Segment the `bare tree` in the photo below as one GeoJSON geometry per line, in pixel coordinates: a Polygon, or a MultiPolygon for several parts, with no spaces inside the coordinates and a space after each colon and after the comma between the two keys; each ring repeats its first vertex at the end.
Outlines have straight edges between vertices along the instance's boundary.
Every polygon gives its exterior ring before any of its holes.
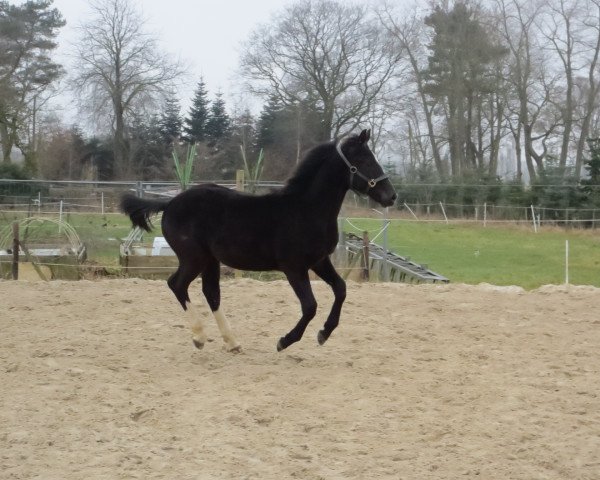
{"type": "Polygon", "coordinates": [[[157,38],[144,30],[145,21],[135,9],[131,0],[97,0],[92,3],[93,17],[79,27],[80,35],[75,47],[76,73],[73,79],[73,86],[81,102],[81,107],[99,118],[108,118],[112,126],[114,155],[117,170],[123,175],[133,174],[128,148],[126,129],[128,119],[145,104],[172,90],[174,82],[179,79],[184,72],[182,65],[173,61],[165,54],[161,53],[157,38]]]}
{"type": "Polygon", "coordinates": [[[399,57],[392,49],[391,43],[376,22],[368,15],[365,7],[361,5],[351,5],[333,0],[302,0],[283,10],[270,25],[264,25],[253,33],[243,49],[241,63],[242,74],[249,80],[251,90],[265,98],[274,94],[286,105],[311,104],[321,113],[322,123],[320,140],[336,136],[343,130],[352,128],[365,119],[375,103],[386,93],[386,83],[392,74],[399,57]]]}
{"type": "Polygon", "coordinates": [[[583,0],[554,0],[548,4],[548,11],[540,23],[540,31],[547,42],[548,48],[556,57],[562,68],[561,72],[563,93],[562,98],[552,99],[561,112],[562,134],[559,156],[559,167],[564,173],[571,144],[575,107],[574,91],[575,87],[575,77],[578,69],[577,60],[578,53],[577,48],[581,44],[575,23],[577,15],[581,9],[583,0]]]}
{"type": "MultiPolygon", "coordinates": [[[[404,10],[399,12],[387,1],[379,12],[379,18],[385,28],[395,39],[397,43],[396,48],[404,52],[404,56],[409,66],[411,81],[414,85],[414,103],[418,104],[423,114],[427,130],[427,135],[436,169],[441,179],[445,179],[447,175],[447,167],[443,161],[440,152],[441,139],[436,135],[434,117],[434,112],[437,106],[437,101],[428,97],[425,92],[425,74],[427,54],[424,50],[428,40],[424,32],[423,16],[414,8],[408,12],[404,10]]],[[[405,82],[400,82],[401,95],[406,95],[405,91],[409,88],[405,82]]],[[[412,113],[418,116],[413,106],[412,113]]],[[[409,138],[413,137],[411,132],[409,138]]]]}
{"type": "Polygon", "coordinates": [[[581,119],[579,137],[577,140],[577,149],[575,157],[575,176],[580,177],[583,164],[583,154],[587,140],[592,128],[592,124],[594,117],[598,112],[597,107],[598,93],[600,90],[600,80],[597,75],[598,62],[600,51],[600,0],[590,0],[587,4],[580,25],[586,29],[588,33],[583,42],[589,53],[589,59],[587,65],[587,76],[580,79],[581,105],[581,111],[579,116],[581,119]]]}
{"type": "Polygon", "coordinates": [[[521,149],[523,148],[529,178],[533,181],[544,168],[544,160],[548,151],[547,143],[559,125],[560,119],[553,107],[553,100],[556,94],[557,78],[546,64],[547,60],[544,56],[544,50],[540,44],[539,32],[536,28],[536,23],[543,11],[545,1],[515,0],[495,0],[499,18],[501,33],[509,50],[509,63],[506,81],[510,89],[507,93],[507,117],[514,139],[518,165],[518,180],[521,173],[521,149]]]}

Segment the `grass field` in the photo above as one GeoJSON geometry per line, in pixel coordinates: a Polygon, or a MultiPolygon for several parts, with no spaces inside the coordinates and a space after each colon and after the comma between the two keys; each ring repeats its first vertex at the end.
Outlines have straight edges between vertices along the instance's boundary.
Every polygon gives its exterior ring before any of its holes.
{"type": "MultiPolygon", "coordinates": [[[[600,286],[600,230],[561,229],[545,227],[535,234],[530,226],[508,225],[484,227],[480,224],[434,223],[416,222],[404,220],[392,220],[389,232],[389,246],[392,251],[425,265],[434,271],[449,278],[451,282],[475,284],[483,282],[499,285],[517,285],[530,289],[546,284],[559,284],[565,282],[565,240],[569,240],[570,253],[569,264],[570,283],[600,286]]],[[[64,217],[76,230],[87,247],[89,260],[100,265],[116,266],[118,262],[119,243],[130,231],[129,219],[121,214],[108,214],[104,215],[68,213],[64,217]]],[[[352,225],[370,231],[372,238],[382,225],[381,219],[352,219],[352,225]]],[[[24,215],[0,211],[0,232],[14,220],[24,215]]],[[[30,232],[30,236],[47,238],[58,234],[54,228],[46,231],[30,232]]],[[[145,238],[150,242],[154,236],[160,236],[159,222],[155,222],[157,227],[155,232],[145,238]]],[[[346,223],[344,230],[359,233],[346,223]]],[[[376,241],[381,242],[381,235],[376,241]]]]}
{"type": "MultiPolygon", "coordinates": [[[[455,282],[474,284],[485,282],[498,285],[517,285],[530,289],[546,284],[559,284],[565,282],[565,241],[569,239],[569,283],[600,286],[600,231],[575,229],[565,230],[546,226],[536,233],[528,226],[509,225],[484,227],[480,224],[458,224],[432,223],[392,220],[389,233],[389,248],[400,255],[409,257],[418,263],[427,264],[429,268],[455,282]]],[[[353,225],[370,231],[373,236],[381,226],[381,220],[352,220],[353,225]]],[[[345,230],[357,232],[346,224],[345,230]]],[[[382,242],[380,236],[376,242],[382,242]]]]}

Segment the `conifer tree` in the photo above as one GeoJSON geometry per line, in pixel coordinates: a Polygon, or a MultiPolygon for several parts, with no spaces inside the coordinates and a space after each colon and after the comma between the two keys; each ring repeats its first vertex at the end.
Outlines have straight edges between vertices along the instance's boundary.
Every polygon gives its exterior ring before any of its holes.
{"type": "Polygon", "coordinates": [[[209,115],[209,103],[207,90],[203,78],[201,78],[195,91],[193,102],[188,115],[184,121],[184,139],[190,143],[202,142],[206,140],[206,126],[209,115]]]}
{"type": "Polygon", "coordinates": [[[213,144],[227,136],[229,132],[231,124],[231,121],[226,111],[223,95],[220,91],[216,96],[215,100],[211,103],[210,113],[207,121],[205,130],[206,138],[213,144]]]}
{"type": "Polygon", "coordinates": [[[580,183],[582,191],[587,198],[587,203],[591,206],[595,207],[600,206],[600,138],[591,138],[587,140],[589,149],[589,158],[584,160],[584,166],[587,176],[587,178],[581,180],[580,183]]]}
{"type": "Polygon", "coordinates": [[[276,128],[277,124],[281,119],[281,114],[283,107],[278,96],[274,95],[271,95],[262,110],[258,121],[257,130],[257,145],[258,149],[267,147],[273,144],[276,139],[276,128]]]}
{"type": "Polygon", "coordinates": [[[181,136],[182,124],[182,119],[180,113],[180,108],[179,101],[173,96],[169,96],[165,102],[163,110],[158,121],[160,134],[161,134],[164,145],[170,145],[181,136]]]}
{"type": "Polygon", "coordinates": [[[52,52],[57,46],[56,39],[65,22],[59,11],[52,7],[52,0],[33,0],[25,2],[14,2],[0,1],[0,148],[1,160],[5,163],[11,163],[11,151],[17,144],[26,156],[26,162],[33,172],[35,164],[33,145],[25,146],[22,137],[35,114],[34,99],[41,95],[63,72],[62,67],[51,59],[52,52]]]}

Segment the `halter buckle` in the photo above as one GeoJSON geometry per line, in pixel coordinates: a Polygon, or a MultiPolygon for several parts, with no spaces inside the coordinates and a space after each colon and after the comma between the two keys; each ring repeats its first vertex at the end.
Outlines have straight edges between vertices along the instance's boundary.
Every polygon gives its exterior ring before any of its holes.
{"type": "Polygon", "coordinates": [[[368,184],[370,188],[374,188],[376,186],[377,182],[375,179],[372,179],[368,181],[368,184]]]}

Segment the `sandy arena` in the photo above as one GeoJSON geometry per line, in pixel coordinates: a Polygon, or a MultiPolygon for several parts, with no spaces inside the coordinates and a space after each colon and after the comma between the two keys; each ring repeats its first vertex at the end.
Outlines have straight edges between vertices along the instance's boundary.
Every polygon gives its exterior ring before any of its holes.
{"type": "MultiPolygon", "coordinates": [[[[333,299],[325,283],[313,283],[320,310],[301,342],[278,354],[275,342],[296,323],[300,308],[287,282],[223,281],[223,306],[244,348],[241,354],[226,353],[212,317],[208,323],[211,342],[201,351],[194,349],[183,313],[163,281],[129,280],[66,282],[0,282],[0,478],[5,479],[364,479],[600,479],[600,289],[589,287],[545,287],[529,293],[515,287],[448,285],[350,284],[340,326],[322,348],[316,338],[333,299]]],[[[200,299],[200,283],[192,284],[192,301],[200,299]]]]}

